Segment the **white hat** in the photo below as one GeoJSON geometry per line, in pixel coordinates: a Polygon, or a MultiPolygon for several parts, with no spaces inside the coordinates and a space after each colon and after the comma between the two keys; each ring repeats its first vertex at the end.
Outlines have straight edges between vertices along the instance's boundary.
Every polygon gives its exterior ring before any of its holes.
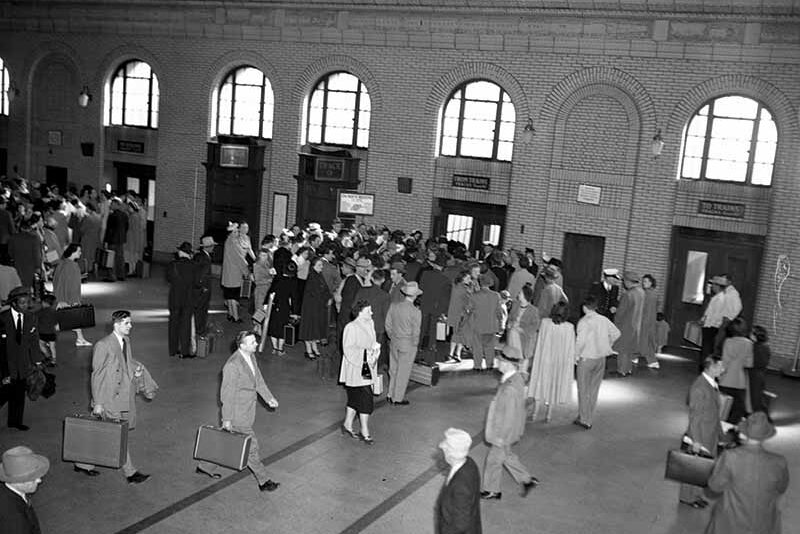
{"type": "Polygon", "coordinates": [[[620,279],[620,275],[619,270],[620,269],[614,268],[603,269],[603,275],[606,276],[620,279]]]}
{"type": "Polygon", "coordinates": [[[446,449],[451,452],[453,456],[460,457],[464,457],[468,456],[472,441],[471,437],[465,430],[450,427],[444,433],[445,439],[439,444],[439,448],[446,449]]]}

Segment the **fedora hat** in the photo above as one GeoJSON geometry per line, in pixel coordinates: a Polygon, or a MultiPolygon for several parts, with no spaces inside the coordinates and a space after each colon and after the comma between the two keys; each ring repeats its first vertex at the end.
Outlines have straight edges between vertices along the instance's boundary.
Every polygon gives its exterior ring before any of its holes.
{"type": "Polygon", "coordinates": [[[640,282],[640,277],[638,273],[634,271],[625,271],[623,274],[623,280],[629,282],[636,283],[640,282]]]}
{"type": "Polygon", "coordinates": [[[776,435],[776,430],[773,424],[768,419],[766,413],[759,411],[752,414],[742,423],[739,426],[739,431],[754,440],[764,440],[776,435]]]}
{"type": "Polygon", "coordinates": [[[50,463],[48,459],[41,455],[34,454],[32,450],[24,446],[17,446],[4,452],[2,456],[2,462],[0,465],[0,481],[8,483],[20,483],[33,481],[41,477],[48,472],[50,463]]]}
{"type": "Polygon", "coordinates": [[[621,279],[620,272],[619,274],[619,269],[613,268],[603,269],[603,275],[607,277],[613,277],[611,278],[621,279]]]}
{"type": "Polygon", "coordinates": [[[208,235],[206,235],[201,237],[200,244],[201,247],[205,247],[217,245],[217,244],[213,237],[208,235]]]}
{"type": "Polygon", "coordinates": [[[22,286],[18,286],[10,291],[7,298],[7,302],[11,302],[20,297],[26,296],[30,296],[30,292],[29,288],[22,286]]]}
{"type": "Polygon", "coordinates": [[[727,279],[722,276],[716,275],[717,276],[713,276],[710,280],[710,283],[721,286],[723,286],[723,287],[728,285],[727,279]]]}
{"type": "Polygon", "coordinates": [[[472,440],[469,434],[463,430],[450,427],[444,433],[444,440],[440,442],[439,447],[441,449],[446,449],[451,452],[453,456],[464,458],[468,455],[472,444],[472,440]]]}
{"type": "Polygon", "coordinates": [[[370,259],[365,257],[360,257],[356,262],[356,266],[359,267],[369,268],[372,267],[372,263],[370,259]]]}
{"type": "Polygon", "coordinates": [[[417,296],[422,294],[423,292],[419,287],[418,282],[412,281],[404,285],[400,290],[404,294],[408,296],[417,296]]]}
{"type": "Polygon", "coordinates": [[[395,270],[400,273],[404,274],[406,269],[406,263],[401,261],[392,262],[390,268],[395,270]]]}
{"type": "Polygon", "coordinates": [[[520,348],[513,346],[507,345],[502,349],[501,356],[502,359],[512,363],[519,363],[522,359],[522,354],[520,348]]]}
{"type": "Polygon", "coordinates": [[[190,255],[192,254],[192,246],[189,242],[185,241],[175,248],[180,251],[190,255]]]}

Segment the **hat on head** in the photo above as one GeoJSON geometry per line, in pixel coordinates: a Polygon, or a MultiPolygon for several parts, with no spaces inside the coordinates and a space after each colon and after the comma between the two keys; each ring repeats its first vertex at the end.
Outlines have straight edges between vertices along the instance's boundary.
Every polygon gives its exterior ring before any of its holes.
{"type": "Polygon", "coordinates": [[[185,241],[175,248],[180,251],[190,255],[192,254],[192,246],[189,242],[185,241]]]}
{"type": "Polygon", "coordinates": [[[501,356],[502,359],[512,363],[519,363],[522,359],[522,354],[520,348],[513,346],[507,345],[502,349],[501,356]]]}
{"type": "Polygon", "coordinates": [[[400,273],[405,273],[406,267],[406,263],[402,262],[397,261],[399,262],[394,262],[391,264],[390,269],[396,270],[400,273]]]}
{"type": "Polygon", "coordinates": [[[10,302],[20,297],[26,296],[30,296],[30,290],[26,287],[22,286],[18,286],[10,291],[8,295],[8,301],[10,302]]]}
{"type": "Polygon", "coordinates": [[[399,290],[404,294],[408,296],[417,296],[422,294],[423,292],[419,287],[418,282],[408,282],[399,290]]]}
{"type": "Polygon", "coordinates": [[[465,458],[469,453],[470,447],[471,449],[472,440],[469,434],[463,430],[450,427],[444,433],[444,440],[439,444],[439,448],[448,450],[453,456],[465,458]]]}
{"type": "Polygon", "coordinates": [[[619,269],[613,268],[603,269],[603,276],[610,277],[618,279],[621,279],[620,272],[619,274],[619,269]]]}
{"type": "Polygon", "coordinates": [[[213,237],[208,235],[205,235],[201,237],[200,244],[201,247],[205,247],[217,245],[217,244],[213,237]]]}
{"type": "Polygon", "coordinates": [[[307,230],[310,232],[317,232],[321,231],[321,227],[320,223],[312,222],[308,224],[307,230]]]}
{"type": "Polygon", "coordinates": [[[2,456],[2,462],[0,465],[0,481],[8,483],[16,483],[31,482],[43,476],[49,469],[49,461],[45,456],[34,454],[32,450],[24,446],[17,446],[4,452],[2,456]]]}
{"type": "Polygon", "coordinates": [[[760,440],[768,439],[776,434],[776,430],[773,424],[769,420],[766,414],[761,410],[750,415],[744,422],[739,424],[738,430],[746,435],[751,439],[760,440]]]}
{"type": "Polygon", "coordinates": [[[353,257],[349,256],[343,260],[343,264],[347,265],[353,268],[357,267],[357,263],[356,261],[353,257]]]}
{"type": "Polygon", "coordinates": [[[729,283],[728,279],[723,276],[718,275],[714,276],[710,279],[710,283],[717,285],[724,287],[725,287],[730,284],[729,283]]]}
{"type": "Polygon", "coordinates": [[[370,259],[365,257],[360,257],[356,262],[356,267],[361,267],[368,268],[372,266],[372,263],[370,259]]]}
{"type": "Polygon", "coordinates": [[[634,271],[625,271],[623,274],[623,280],[629,282],[636,283],[640,282],[640,277],[638,273],[634,271]]]}

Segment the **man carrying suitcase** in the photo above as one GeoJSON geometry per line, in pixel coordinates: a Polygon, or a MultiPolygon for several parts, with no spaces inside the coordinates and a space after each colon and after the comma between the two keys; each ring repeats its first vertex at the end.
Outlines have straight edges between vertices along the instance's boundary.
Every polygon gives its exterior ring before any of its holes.
{"type": "MultiPolygon", "coordinates": [[[[255,418],[257,396],[261,396],[270,408],[276,409],[279,404],[266,385],[255,358],[255,353],[258,347],[258,341],[253,331],[240,331],[236,337],[238,350],[232,354],[224,366],[220,395],[222,406],[222,429],[248,434],[251,440],[247,465],[255,477],[261,491],[274,491],[280,485],[269,478],[266,468],[261,462],[257,438],[252,428],[255,418]]],[[[196,467],[196,473],[207,475],[212,478],[220,478],[221,474],[217,472],[217,465],[202,460],[196,467]]]]}

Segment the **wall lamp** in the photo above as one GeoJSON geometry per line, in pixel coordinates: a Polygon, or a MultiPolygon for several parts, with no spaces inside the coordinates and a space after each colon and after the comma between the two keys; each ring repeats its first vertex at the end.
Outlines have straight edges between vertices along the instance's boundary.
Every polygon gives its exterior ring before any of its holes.
{"type": "Polygon", "coordinates": [[[91,100],[92,100],[92,96],[87,85],[84,85],[78,97],[78,103],[81,108],[86,108],[91,100]]]}
{"type": "Polygon", "coordinates": [[[656,133],[652,139],[651,146],[651,150],[654,157],[660,156],[663,150],[665,143],[662,136],[661,129],[658,129],[656,133]]]}
{"type": "Polygon", "coordinates": [[[522,139],[524,144],[528,144],[532,142],[536,134],[536,131],[533,125],[532,118],[529,117],[523,129],[522,135],[522,139]]]}
{"type": "Polygon", "coordinates": [[[14,81],[12,80],[9,85],[7,89],[7,97],[10,104],[20,93],[20,91],[17,87],[14,81]]]}

